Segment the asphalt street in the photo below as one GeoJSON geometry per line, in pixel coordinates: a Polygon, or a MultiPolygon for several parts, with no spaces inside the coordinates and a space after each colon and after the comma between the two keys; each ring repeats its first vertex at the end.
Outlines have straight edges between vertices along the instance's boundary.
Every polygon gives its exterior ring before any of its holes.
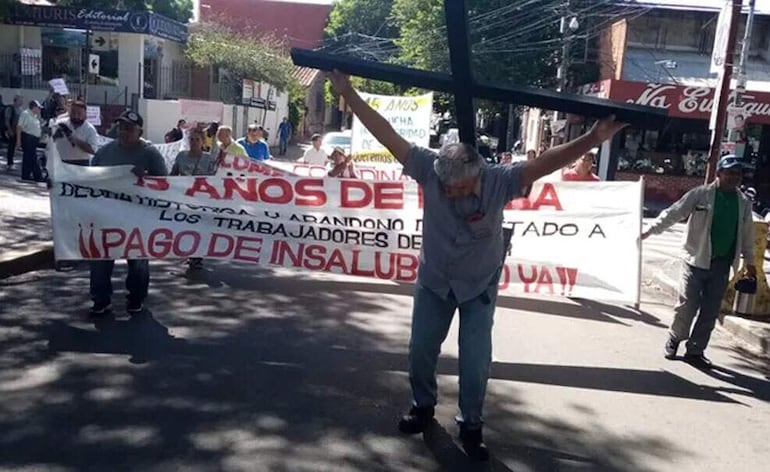
{"type": "MultiPolygon", "coordinates": [[[[457,323],[445,344],[439,371],[440,401],[435,428],[424,437],[402,437],[396,430],[397,415],[408,406],[407,353],[412,287],[339,276],[211,262],[199,274],[188,275],[182,262],[153,263],[152,289],[145,315],[130,321],[122,312],[123,283],[116,284],[116,319],[94,323],[84,315],[89,305],[87,271],[39,272],[0,281],[0,469],[7,470],[375,471],[491,470],[534,471],[611,470],[634,471],[765,471],[770,453],[770,373],[767,362],[717,333],[709,353],[719,368],[710,374],[661,356],[671,309],[662,305],[644,304],[641,311],[573,299],[501,298],[494,331],[494,359],[486,406],[486,436],[494,458],[484,466],[469,463],[454,441],[457,394],[457,323]]],[[[126,273],[120,264],[114,279],[119,282],[126,273]]]]}

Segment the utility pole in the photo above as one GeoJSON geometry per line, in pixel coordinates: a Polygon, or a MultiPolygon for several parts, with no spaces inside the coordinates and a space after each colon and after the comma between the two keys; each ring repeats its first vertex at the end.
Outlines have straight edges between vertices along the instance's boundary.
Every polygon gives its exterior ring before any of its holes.
{"type": "MultiPolygon", "coordinates": [[[[562,93],[566,89],[568,76],[571,41],[575,32],[580,27],[576,17],[569,18],[570,10],[570,1],[567,0],[560,21],[560,35],[562,39],[562,47],[560,55],[559,66],[557,69],[557,91],[562,93]]],[[[554,121],[561,119],[565,119],[565,113],[554,113],[554,121]]],[[[557,143],[566,141],[566,139],[560,140],[554,133],[552,136],[552,145],[557,143]]],[[[566,137],[567,129],[566,123],[561,131],[566,137]]],[[[551,124],[553,129],[554,123],[551,124]]]]}
{"type": "Polygon", "coordinates": [[[735,101],[736,106],[743,106],[743,95],[746,91],[747,75],[747,63],[750,50],[750,44],[753,27],[753,23],[755,11],[755,0],[749,0],[749,11],[742,44],[742,48],[739,66],[739,71],[736,88],[735,101]]]}
{"type": "Polygon", "coordinates": [[[716,116],[710,144],[710,149],[705,182],[709,183],[713,181],[715,177],[716,165],[720,157],[721,147],[727,119],[727,110],[730,99],[730,87],[732,76],[738,24],[741,13],[742,0],[732,0],[732,14],[730,19],[727,37],[723,68],[720,74],[719,83],[714,104],[716,116]]]}

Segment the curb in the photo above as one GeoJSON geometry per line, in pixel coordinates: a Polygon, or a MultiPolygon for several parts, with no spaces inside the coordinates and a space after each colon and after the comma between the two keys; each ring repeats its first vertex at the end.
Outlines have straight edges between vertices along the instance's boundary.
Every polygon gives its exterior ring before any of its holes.
{"type": "Polygon", "coordinates": [[[764,355],[770,355],[770,323],[757,321],[750,319],[730,315],[725,317],[722,323],[717,325],[721,329],[729,333],[744,342],[764,355]]]}
{"type": "Polygon", "coordinates": [[[0,259],[0,279],[3,279],[33,271],[54,268],[54,253],[53,244],[48,243],[38,245],[31,250],[11,252],[3,255],[0,259]]]}

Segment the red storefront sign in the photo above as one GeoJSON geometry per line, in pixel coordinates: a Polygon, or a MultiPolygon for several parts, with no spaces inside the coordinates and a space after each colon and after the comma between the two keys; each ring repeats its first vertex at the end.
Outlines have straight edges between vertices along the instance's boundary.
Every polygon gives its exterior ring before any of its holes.
{"type": "MultiPolygon", "coordinates": [[[[709,120],[712,106],[714,105],[714,89],[709,87],[648,83],[617,80],[607,80],[584,86],[588,91],[609,89],[609,99],[667,109],[670,117],[709,120]]],[[[770,124],[770,93],[747,91],[743,96],[742,112],[749,122],[760,124],[770,124]]]]}

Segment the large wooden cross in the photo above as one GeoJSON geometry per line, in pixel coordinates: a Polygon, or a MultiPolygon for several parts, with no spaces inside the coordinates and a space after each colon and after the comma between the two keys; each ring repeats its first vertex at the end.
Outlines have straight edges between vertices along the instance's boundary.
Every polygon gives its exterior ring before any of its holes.
{"type": "Polygon", "coordinates": [[[454,94],[456,117],[461,141],[475,146],[475,117],[473,99],[478,98],[494,100],[498,102],[530,106],[596,118],[604,118],[614,114],[617,120],[642,128],[661,128],[665,124],[667,113],[664,109],[638,105],[523,86],[499,84],[476,80],[472,70],[465,0],[444,0],[450,58],[451,74],[438,73],[295,48],[291,50],[291,57],[296,65],[330,71],[336,69],[349,74],[371,79],[384,81],[408,87],[415,87],[454,94]]]}

